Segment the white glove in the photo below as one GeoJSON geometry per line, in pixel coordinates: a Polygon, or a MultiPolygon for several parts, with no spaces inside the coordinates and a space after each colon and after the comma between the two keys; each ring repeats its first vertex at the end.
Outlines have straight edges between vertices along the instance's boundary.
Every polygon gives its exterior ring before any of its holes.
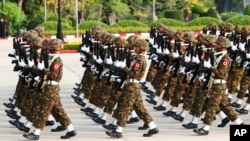
{"type": "Polygon", "coordinates": [[[169,67],[170,72],[171,71],[174,71],[175,69],[175,67],[173,65],[169,67]]]}
{"type": "Polygon", "coordinates": [[[87,59],[86,55],[84,54],[80,54],[80,56],[81,60],[86,61],[87,59]]]}
{"type": "Polygon", "coordinates": [[[20,69],[17,73],[17,74],[19,77],[23,76],[22,72],[23,73],[20,69]]]}
{"type": "Polygon", "coordinates": [[[112,60],[111,56],[107,58],[106,57],[105,63],[109,65],[113,64],[113,60],[112,60]]]}
{"type": "Polygon", "coordinates": [[[198,64],[200,63],[200,61],[198,55],[196,55],[192,57],[192,62],[198,64]]]}
{"type": "Polygon", "coordinates": [[[202,73],[202,74],[199,78],[200,83],[201,82],[205,82],[206,81],[204,73],[202,73]]]}
{"type": "Polygon", "coordinates": [[[22,60],[18,62],[18,65],[22,67],[26,66],[25,62],[22,60]]]}
{"type": "Polygon", "coordinates": [[[157,48],[156,51],[159,55],[160,54],[162,53],[162,49],[161,48],[157,48]]]}
{"type": "Polygon", "coordinates": [[[115,68],[116,67],[120,67],[120,63],[117,59],[114,63],[115,68]]]}
{"type": "Polygon", "coordinates": [[[155,57],[158,57],[158,55],[157,55],[153,53],[154,54],[151,54],[149,58],[151,59],[155,57]]]}
{"type": "Polygon", "coordinates": [[[237,46],[233,44],[231,47],[232,50],[235,51],[237,50],[237,46]]]}
{"type": "Polygon", "coordinates": [[[246,58],[250,59],[250,53],[246,53],[246,58]]]}
{"type": "Polygon", "coordinates": [[[243,66],[244,69],[249,69],[250,62],[245,62],[243,66]]]}
{"type": "Polygon", "coordinates": [[[239,63],[243,62],[242,61],[242,60],[241,56],[237,56],[236,58],[236,62],[239,63]]]}
{"type": "Polygon", "coordinates": [[[154,44],[152,47],[157,49],[158,48],[158,44],[154,44]]]}
{"type": "Polygon", "coordinates": [[[126,66],[126,60],[122,61],[121,61],[119,66],[121,67],[119,68],[125,68],[126,66]]]}
{"type": "Polygon", "coordinates": [[[164,48],[163,50],[163,54],[167,54],[166,55],[170,54],[170,52],[168,48],[164,48]]]}
{"type": "Polygon", "coordinates": [[[101,76],[105,76],[108,77],[110,73],[109,69],[107,69],[103,71],[101,75],[101,76]]]}
{"type": "Polygon", "coordinates": [[[16,60],[19,60],[19,56],[17,55],[15,56],[16,60]]]}
{"type": "Polygon", "coordinates": [[[182,68],[181,68],[179,73],[185,75],[186,74],[185,69],[185,67],[184,67],[182,68]]]}
{"type": "Polygon", "coordinates": [[[81,51],[88,53],[90,51],[89,47],[88,47],[85,45],[84,44],[81,48],[81,51]]]}
{"type": "Polygon", "coordinates": [[[149,44],[153,45],[154,43],[154,39],[153,38],[149,38],[149,44]]]}
{"type": "Polygon", "coordinates": [[[41,78],[39,76],[35,76],[37,77],[34,77],[34,79],[36,82],[40,82],[41,78]]]}
{"type": "Polygon", "coordinates": [[[28,60],[28,65],[31,69],[32,66],[34,66],[34,61],[32,60],[28,60]]]}
{"type": "Polygon", "coordinates": [[[178,52],[173,52],[173,58],[178,58],[179,56],[179,52],[177,51],[178,52]]]}
{"type": "Polygon", "coordinates": [[[103,61],[100,56],[96,61],[98,64],[102,64],[103,62],[103,61]]]}
{"type": "Polygon", "coordinates": [[[232,47],[234,45],[233,41],[230,41],[230,46],[232,47]]]}
{"type": "Polygon", "coordinates": [[[118,77],[120,76],[112,75],[111,76],[110,81],[112,82],[113,81],[117,81],[118,80],[119,82],[119,78],[120,80],[121,82],[121,79],[118,77]]]}
{"type": "Polygon", "coordinates": [[[40,70],[43,70],[45,66],[44,67],[44,62],[42,61],[43,62],[38,62],[37,68],[40,70]]]}
{"type": "Polygon", "coordinates": [[[190,62],[191,60],[191,55],[187,56],[188,55],[185,55],[184,60],[186,63],[190,62]]]}
{"type": "Polygon", "coordinates": [[[211,68],[212,64],[211,66],[210,60],[210,58],[208,61],[204,60],[203,66],[207,68],[211,68]]]}
{"type": "Polygon", "coordinates": [[[97,60],[97,56],[95,55],[92,56],[93,60],[97,60]]]}
{"type": "Polygon", "coordinates": [[[193,75],[192,71],[190,71],[185,74],[189,77],[192,77],[193,75]]]}
{"type": "Polygon", "coordinates": [[[245,51],[245,43],[241,43],[240,41],[239,45],[239,49],[242,51],[245,51]]]}

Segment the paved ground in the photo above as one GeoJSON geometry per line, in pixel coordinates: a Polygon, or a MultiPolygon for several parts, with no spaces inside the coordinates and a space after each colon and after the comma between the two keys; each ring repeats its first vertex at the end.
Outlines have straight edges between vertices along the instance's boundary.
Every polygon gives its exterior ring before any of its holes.
{"type": "MultiPolygon", "coordinates": [[[[79,82],[84,70],[81,66],[81,62],[79,60],[79,55],[76,53],[69,53],[65,54],[60,54],[64,62],[64,73],[63,78],[60,84],[61,90],[61,97],[64,107],[72,121],[75,128],[77,132],[77,136],[70,140],[77,141],[87,140],[90,141],[100,141],[113,140],[105,134],[106,130],[102,126],[95,123],[80,110],[81,107],[76,104],[71,97],[71,94],[73,94],[73,87],[75,86],[75,82],[79,82]]],[[[128,124],[123,133],[123,138],[116,140],[133,141],[154,141],[156,140],[161,141],[163,140],[174,141],[229,141],[229,128],[228,124],[225,128],[218,128],[217,126],[220,122],[219,117],[216,118],[219,120],[216,120],[211,128],[209,135],[205,136],[198,136],[191,130],[184,129],[181,125],[183,124],[176,121],[170,117],[165,117],[161,112],[153,110],[153,106],[144,101],[146,107],[154,119],[160,131],[159,134],[152,136],[154,137],[146,138],[142,137],[142,134],[146,132],[137,130],[137,127],[142,125],[144,123],[141,121],[134,124],[128,124]]],[[[1,91],[0,100],[0,140],[5,141],[25,141],[26,139],[22,137],[23,132],[19,131],[11,125],[10,125],[8,121],[11,120],[6,114],[4,110],[7,108],[3,104],[4,102],[8,102],[8,98],[12,97],[14,92],[17,81],[17,73],[12,71],[13,67],[13,64],[11,64],[11,58],[7,56],[12,49],[12,40],[0,40],[0,93],[1,91]]],[[[42,141],[54,140],[53,141],[61,140],[60,136],[65,134],[64,132],[58,133],[51,133],[50,130],[53,127],[46,127],[41,134],[40,139],[42,141]]],[[[250,123],[249,115],[240,115],[246,124],[250,123]]],[[[183,123],[187,123],[191,120],[191,116],[187,116],[183,123]]],[[[146,99],[146,94],[142,92],[143,99],[146,99]]],[[[110,123],[112,119],[110,117],[107,122],[110,123]]],[[[200,121],[200,127],[202,124],[200,121]]],[[[181,104],[179,109],[181,109],[181,104]]],[[[167,111],[170,107],[169,105],[167,111]]]]}

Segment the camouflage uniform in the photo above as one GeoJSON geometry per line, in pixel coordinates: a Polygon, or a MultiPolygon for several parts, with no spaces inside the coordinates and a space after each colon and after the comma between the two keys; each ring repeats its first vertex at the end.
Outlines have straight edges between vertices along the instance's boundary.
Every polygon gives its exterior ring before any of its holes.
{"type": "Polygon", "coordinates": [[[117,125],[124,127],[126,126],[127,118],[131,111],[131,108],[133,108],[141,119],[147,124],[151,122],[152,120],[152,118],[144,107],[142,101],[140,93],[140,86],[139,81],[143,76],[145,72],[146,68],[146,59],[144,56],[140,55],[134,55],[132,61],[134,64],[129,71],[128,69],[127,72],[129,76],[127,81],[125,85],[123,90],[122,95],[118,103],[117,112],[117,121],[118,119],[117,125]]]}
{"type": "MultiPolygon", "coordinates": [[[[40,102],[36,108],[37,108],[35,113],[34,113],[37,117],[35,118],[33,122],[33,126],[39,129],[43,130],[49,115],[52,114],[56,121],[60,122],[61,126],[66,128],[67,126],[71,124],[71,121],[67,114],[63,109],[59,94],[60,89],[59,84],[60,81],[62,77],[63,71],[63,64],[62,60],[59,56],[55,55],[51,56],[49,56],[50,58],[49,67],[44,69],[45,78],[44,85],[42,91],[41,96],[39,100],[40,102]]],[[[62,48],[60,47],[62,43],[57,40],[53,41],[52,40],[51,44],[50,48],[55,48],[53,49],[57,50],[62,48]]]]}
{"type": "MultiPolygon", "coordinates": [[[[231,61],[230,57],[226,54],[218,54],[221,56],[217,56],[215,59],[216,62],[215,65],[210,68],[214,76],[213,77],[210,82],[211,86],[210,96],[207,107],[206,112],[203,123],[207,125],[211,125],[215,116],[215,115],[219,109],[223,111],[229,118],[232,121],[237,120],[238,116],[228,103],[228,99],[226,95],[225,96],[225,91],[227,86],[226,81],[228,77],[228,73],[230,68],[231,61]]],[[[217,39],[218,44],[222,45],[224,47],[228,47],[230,46],[228,42],[225,37],[221,37],[217,39]]]]}

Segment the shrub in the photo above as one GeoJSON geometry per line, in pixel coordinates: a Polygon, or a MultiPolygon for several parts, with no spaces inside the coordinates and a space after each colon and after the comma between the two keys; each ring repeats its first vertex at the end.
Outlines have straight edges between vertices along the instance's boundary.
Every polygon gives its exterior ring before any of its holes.
{"type": "Polygon", "coordinates": [[[98,21],[90,20],[88,21],[86,21],[79,24],[79,29],[83,30],[90,29],[94,26],[97,25],[99,25],[104,28],[104,29],[110,27],[106,24],[98,21]]]}
{"type": "Polygon", "coordinates": [[[205,26],[212,22],[216,23],[217,24],[221,23],[220,22],[218,19],[210,17],[202,17],[195,19],[189,22],[189,24],[188,22],[186,26],[205,26]]]}
{"type": "Polygon", "coordinates": [[[238,13],[234,12],[230,12],[228,13],[222,13],[220,14],[223,21],[225,21],[235,16],[238,16],[238,13]]]}
{"type": "Polygon", "coordinates": [[[245,26],[246,25],[250,25],[250,16],[246,15],[242,16],[235,16],[225,21],[225,22],[229,22],[235,25],[241,25],[245,26]]]}
{"type": "Polygon", "coordinates": [[[133,20],[121,20],[119,21],[110,27],[147,27],[147,25],[141,22],[133,20]]]}
{"type": "Polygon", "coordinates": [[[149,24],[149,26],[154,26],[160,23],[161,23],[168,26],[184,26],[184,23],[180,21],[174,19],[162,18],[160,19],[159,19],[149,24]]]}
{"type": "Polygon", "coordinates": [[[184,21],[184,15],[183,10],[172,10],[170,11],[166,11],[165,13],[165,17],[170,19],[174,19],[182,22],[184,21]]]}
{"type": "MultiPolygon", "coordinates": [[[[45,31],[48,30],[48,31],[53,30],[55,30],[56,32],[58,23],[57,21],[48,21],[48,22],[41,24],[45,27],[45,31]]],[[[74,30],[72,29],[74,28],[69,25],[65,23],[61,22],[62,28],[64,30],[74,30]]]]}
{"type": "Polygon", "coordinates": [[[250,4],[248,4],[245,8],[243,12],[244,15],[250,15],[250,4]]]}

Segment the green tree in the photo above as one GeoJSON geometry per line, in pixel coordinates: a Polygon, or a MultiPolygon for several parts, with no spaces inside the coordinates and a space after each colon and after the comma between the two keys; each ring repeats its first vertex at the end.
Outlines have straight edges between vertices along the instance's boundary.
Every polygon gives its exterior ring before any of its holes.
{"type": "MultiPolygon", "coordinates": [[[[4,11],[1,11],[1,12],[4,16],[4,18],[8,25],[9,34],[12,35],[17,35],[19,33],[21,26],[22,28],[25,24],[25,22],[27,18],[23,11],[14,3],[6,1],[5,3],[5,7],[4,11]]],[[[2,6],[2,2],[0,5],[2,6]]]]}
{"type": "Polygon", "coordinates": [[[245,8],[243,12],[244,15],[250,15],[250,4],[248,4],[245,8]]]}

